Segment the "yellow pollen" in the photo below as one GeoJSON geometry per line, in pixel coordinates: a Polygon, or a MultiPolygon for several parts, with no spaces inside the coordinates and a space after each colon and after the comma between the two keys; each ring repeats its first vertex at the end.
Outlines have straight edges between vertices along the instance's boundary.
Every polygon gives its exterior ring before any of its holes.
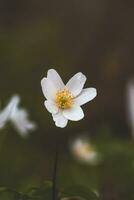
{"type": "Polygon", "coordinates": [[[74,98],[70,91],[68,89],[64,89],[59,91],[56,93],[56,103],[59,108],[63,109],[67,109],[71,107],[73,103],[73,98],[74,98]]]}
{"type": "Polygon", "coordinates": [[[82,151],[86,153],[86,152],[90,153],[94,151],[93,147],[87,144],[84,144],[82,148],[81,146],[81,151],[82,151]]]}

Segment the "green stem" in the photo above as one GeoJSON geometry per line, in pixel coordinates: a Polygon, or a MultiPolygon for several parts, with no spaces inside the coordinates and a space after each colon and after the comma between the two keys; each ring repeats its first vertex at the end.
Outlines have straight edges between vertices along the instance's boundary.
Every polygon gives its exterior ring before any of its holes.
{"type": "Polygon", "coordinates": [[[58,146],[56,143],[56,149],[55,153],[54,166],[53,177],[53,181],[52,196],[52,200],[57,200],[57,175],[58,161],[58,146]]]}

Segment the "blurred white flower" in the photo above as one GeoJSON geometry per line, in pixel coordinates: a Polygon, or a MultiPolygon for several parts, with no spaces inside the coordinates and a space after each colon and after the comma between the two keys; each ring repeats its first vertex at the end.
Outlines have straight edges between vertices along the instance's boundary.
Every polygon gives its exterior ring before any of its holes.
{"type": "Polygon", "coordinates": [[[28,112],[24,109],[22,109],[18,107],[20,102],[20,97],[16,95],[17,96],[13,96],[7,106],[4,110],[0,112],[0,128],[3,128],[6,124],[8,121],[12,122],[12,123],[19,133],[23,136],[27,136],[28,132],[34,130],[35,130],[36,126],[37,125],[33,122],[29,121],[28,116],[28,112]]]}
{"type": "Polygon", "coordinates": [[[52,115],[56,126],[59,127],[63,128],[67,125],[68,121],[68,120],[77,121],[81,120],[84,116],[83,110],[82,110],[81,106],[95,98],[97,94],[97,92],[95,88],[89,88],[83,89],[84,85],[86,81],[86,76],[84,75],[80,72],[76,74],[70,79],[66,85],[63,82],[61,78],[57,72],[53,69],[49,69],[46,77],[41,80],[41,85],[43,93],[46,99],[47,100],[43,103],[47,109],[52,115]]]}
{"type": "Polygon", "coordinates": [[[130,128],[131,128],[133,137],[134,137],[134,80],[130,80],[127,85],[127,92],[126,90],[127,94],[126,96],[127,98],[127,106],[126,104],[127,108],[127,113],[128,121],[130,128]]]}
{"type": "Polygon", "coordinates": [[[95,150],[94,148],[90,143],[88,139],[84,138],[78,138],[74,140],[71,144],[71,151],[75,158],[82,162],[89,164],[97,164],[99,160],[99,158],[98,154],[95,150]]]}

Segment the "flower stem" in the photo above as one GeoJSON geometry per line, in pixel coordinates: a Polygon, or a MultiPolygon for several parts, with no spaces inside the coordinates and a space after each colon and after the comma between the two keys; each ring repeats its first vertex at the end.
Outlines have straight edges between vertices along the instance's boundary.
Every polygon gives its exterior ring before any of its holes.
{"type": "Polygon", "coordinates": [[[58,146],[56,143],[56,148],[54,161],[54,165],[53,178],[52,183],[53,181],[52,195],[52,200],[58,200],[57,197],[57,174],[58,160],[58,146]]]}

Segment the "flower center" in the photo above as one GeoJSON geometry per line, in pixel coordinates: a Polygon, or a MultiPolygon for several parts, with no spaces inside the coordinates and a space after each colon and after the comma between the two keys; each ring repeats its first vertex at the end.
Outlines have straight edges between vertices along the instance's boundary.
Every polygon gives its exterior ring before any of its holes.
{"type": "Polygon", "coordinates": [[[89,146],[91,145],[86,144],[85,145],[84,144],[82,148],[81,146],[81,152],[86,153],[92,153],[94,151],[93,147],[89,146]]]}
{"type": "Polygon", "coordinates": [[[73,98],[74,98],[70,91],[69,90],[65,88],[66,89],[61,90],[56,93],[56,103],[59,108],[63,109],[67,109],[71,107],[73,103],[73,98]]]}

